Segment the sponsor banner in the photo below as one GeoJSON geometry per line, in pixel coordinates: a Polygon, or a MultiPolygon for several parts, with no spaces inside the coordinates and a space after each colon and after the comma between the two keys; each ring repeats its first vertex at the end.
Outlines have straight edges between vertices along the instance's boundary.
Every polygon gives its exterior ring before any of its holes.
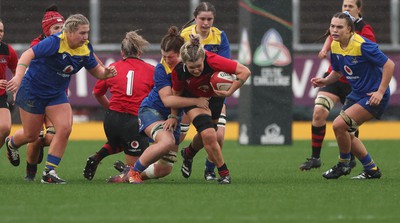
{"type": "MultiPolygon", "coordinates": [[[[330,64],[329,59],[322,59],[322,60],[317,57],[317,52],[312,54],[300,54],[294,55],[294,67],[292,77],[292,81],[293,101],[295,105],[314,106],[314,100],[318,92],[318,88],[314,88],[311,86],[310,79],[315,76],[322,76],[327,71],[330,64]]],[[[400,87],[398,86],[398,82],[400,79],[400,67],[396,65],[393,78],[389,85],[391,90],[391,94],[390,105],[395,106],[400,105],[400,87]]],[[[387,54],[387,56],[393,60],[395,64],[400,64],[400,55],[396,54],[387,54]]]]}
{"type": "MultiPolygon", "coordinates": [[[[292,84],[293,103],[297,105],[306,106],[313,106],[318,89],[312,87],[309,80],[316,75],[323,75],[327,70],[329,66],[329,59],[320,60],[317,56],[317,52],[314,53],[306,54],[297,53],[293,55],[293,61],[292,80],[287,76],[282,75],[284,69],[280,67],[268,67],[262,68],[259,75],[255,75],[253,80],[254,86],[289,86],[291,80],[292,84]]],[[[100,106],[92,95],[92,90],[97,80],[83,67],[76,75],[72,75],[71,81],[69,87],[69,100],[73,106],[100,106]]],[[[399,84],[400,78],[400,66],[396,66],[393,79],[390,84],[392,97],[391,95],[390,105],[395,106],[400,106],[400,88],[399,84]]],[[[120,59],[119,53],[104,53],[100,52],[96,54],[107,65],[120,59]]],[[[161,59],[160,55],[156,53],[148,53],[142,58],[146,61],[154,65],[161,59]]],[[[238,104],[239,91],[227,99],[227,105],[235,108],[238,104]]],[[[389,54],[386,55],[393,60],[396,64],[400,64],[400,54],[389,54]]],[[[7,78],[12,78],[7,69],[7,78]]]]}
{"type": "Polygon", "coordinates": [[[283,145],[292,143],[292,100],[291,77],[293,68],[292,45],[291,0],[286,0],[270,2],[258,0],[252,1],[244,0],[239,2],[240,39],[238,57],[238,61],[246,65],[250,68],[252,75],[240,89],[239,105],[239,143],[243,145],[283,145]]]}

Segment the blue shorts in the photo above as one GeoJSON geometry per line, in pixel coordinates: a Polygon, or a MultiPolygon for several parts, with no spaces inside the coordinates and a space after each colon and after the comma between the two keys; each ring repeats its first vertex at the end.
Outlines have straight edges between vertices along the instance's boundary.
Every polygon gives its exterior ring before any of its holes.
{"type": "Polygon", "coordinates": [[[345,102],[342,108],[344,111],[348,108],[357,103],[358,104],[360,105],[370,113],[377,119],[380,119],[384,112],[387,108],[389,104],[389,101],[390,97],[388,94],[384,94],[384,95],[379,105],[377,106],[370,106],[369,102],[370,96],[368,96],[364,97],[357,101],[354,100],[347,97],[345,102]]]}
{"type": "Polygon", "coordinates": [[[45,107],[60,104],[67,103],[69,102],[65,91],[64,91],[59,94],[44,99],[44,98],[39,96],[33,91],[31,87],[24,84],[23,80],[17,92],[15,104],[19,106],[19,107],[27,112],[34,114],[45,114],[45,107]]]}
{"type": "MultiPolygon", "coordinates": [[[[140,132],[144,132],[145,129],[152,124],[159,121],[164,121],[166,120],[168,115],[164,115],[160,113],[156,110],[152,108],[148,107],[140,107],[138,115],[140,124],[139,129],[140,132]]],[[[180,120],[179,119],[178,124],[173,133],[175,140],[175,144],[179,146],[180,130],[180,120]]]]}

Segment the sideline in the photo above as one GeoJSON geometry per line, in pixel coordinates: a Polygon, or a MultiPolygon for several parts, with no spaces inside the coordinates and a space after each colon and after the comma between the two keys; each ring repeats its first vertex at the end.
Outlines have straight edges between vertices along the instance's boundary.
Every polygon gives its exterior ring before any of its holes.
{"type": "MultiPolygon", "coordinates": [[[[400,139],[400,122],[386,121],[375,121],[364,124],[360,128],[360,137],[363,139],[377,139],[381,140],[390,139],[400,139]]],[[[72,132],[70,138],[72,140],[105,140],[106,138],[103,129],[103,122],[86,122],[84,123],[74,123],[72,132]]],[[[310,122],[294,122],[292,128],[293,140],[310,140],[311,128],[310,122]]],[[[226,139],[231,140],[238,140],[238,122],[228,122],[226,126],[226,139]]],[[[330,121],[327,125],[326,139],[331,140],[335,139],[332,128],[332,124],[330,121]]],[[[193,137],[195,133],[195,128],[191,125],[187,138],[193,137]]],[[[13,125],[11,133],[12,134],[17,130],[23,126],[19,125],[13,125]]]]}

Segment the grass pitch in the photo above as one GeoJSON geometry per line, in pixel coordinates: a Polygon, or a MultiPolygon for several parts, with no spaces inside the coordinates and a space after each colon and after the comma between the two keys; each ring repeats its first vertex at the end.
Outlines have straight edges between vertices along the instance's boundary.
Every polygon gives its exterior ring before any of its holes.
{"type": "MultiPolygon", "coordinates": [[[[121,222],[188,222],[193,223],[216,222],[220,223],[243,222],[383,222],[400,222],[400,174],[399,170],[400,158],[399,141],[380,141],[364,141],[373,158],[382,171],[383,176],[380,180],[358,181],[349,178],[361,172],[362,168],[359,162],[351,174],[336,180],[325,180],[320,174],[337,163],[337,147],[333,141],[326,141],[322,153],[323,166],[319,169],[303,172],[299,171],[298,166],[311,154],[310,141],[296,141],[290,146],[239,146],[235,141],[227,141],[224,147],[224,155],[232,176],[232,185],[218,185],[214,182],[203,181],[203,174],[205,151],[196,155],[192,176],[186,180],[180,174],[181,156],[171,175],[163,179],[148,181],[141,185],[117,184],[106,184],[105,179],[117,173],[111,165],[117,159],[124,159],[123,153],[111,156],[102,161],[93,180],[89,182],[82,177],[82,170],[88,156],[98,150],[103,145],[102,141],[71,141],[58,170],[59,176],[68,181],[66,185],[42,185],[38,176],[36,182],[30,183],[24,181],[25,171],[25,147],[20,148],[21,164],[17,169],[9,164],[4,146],[0,151],[0,222],[42,222],[96,222],[100,223],[121,222]]],[[[41,172],[45,166],[42,162],[37,170],[41,172]]]]}

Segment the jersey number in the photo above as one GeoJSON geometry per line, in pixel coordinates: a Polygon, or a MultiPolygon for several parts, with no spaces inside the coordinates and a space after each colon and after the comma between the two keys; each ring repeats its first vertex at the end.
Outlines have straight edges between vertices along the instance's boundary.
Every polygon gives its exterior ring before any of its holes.
{"type": "Polygon", "coordinates": [[[128,96],[132,96],[133,89],[134,75],[134,71],[130,70],[129,72],[128,70],[127,76],[126,74],[127,80],[126,93],[128,96]]]}

